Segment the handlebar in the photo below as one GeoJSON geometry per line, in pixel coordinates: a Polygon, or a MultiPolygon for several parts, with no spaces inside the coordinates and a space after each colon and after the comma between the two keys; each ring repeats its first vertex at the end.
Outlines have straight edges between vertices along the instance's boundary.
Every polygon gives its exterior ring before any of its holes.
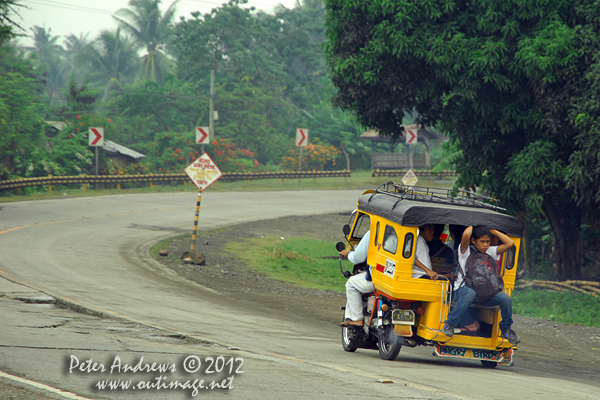
{"type": "Polygon", "coordinates": [[[339,256],[339,259],[340,271],[346,279],[349,279],[352,275],[353,274],[349,271],[344,271],[344,270],[342,266],[342,256],[339,256]]]}

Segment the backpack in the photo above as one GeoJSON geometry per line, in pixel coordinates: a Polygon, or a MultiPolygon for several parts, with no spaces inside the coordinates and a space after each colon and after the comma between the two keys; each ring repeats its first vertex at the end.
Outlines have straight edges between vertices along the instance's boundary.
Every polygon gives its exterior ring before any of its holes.
{"type": "Polygon", "coordinates": [[[504,282],[498,270],[496,260],[489,254],[480,252],[473,246],[471,246],[471,253],[467,260],[465,267],[465,275],[464,279],[466,286],[472,288],[476,293],[475,302],[481,302],[485,301],[504,289],[504,282]]]}

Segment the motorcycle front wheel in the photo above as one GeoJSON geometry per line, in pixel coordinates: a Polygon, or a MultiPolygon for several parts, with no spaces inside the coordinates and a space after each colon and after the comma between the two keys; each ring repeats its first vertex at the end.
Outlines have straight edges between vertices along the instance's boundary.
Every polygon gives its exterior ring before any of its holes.
{"type": "Polygon", "coordinates": [[[358,347],[356,342],[357,342],[356,328],[348,327],[342,327],[342,341],[343,349],[348,352],[355,352],[358,347]]]}
{"type": "Polygon", "coordinates": [[[392,328],[388,326],[385,331],[384,337],[379,339],[378,344],[380,358],[384,360],[394,361],[397,357],[400,351],[402,346],[401,342],[397,336],[393,333],[392,328]]]}

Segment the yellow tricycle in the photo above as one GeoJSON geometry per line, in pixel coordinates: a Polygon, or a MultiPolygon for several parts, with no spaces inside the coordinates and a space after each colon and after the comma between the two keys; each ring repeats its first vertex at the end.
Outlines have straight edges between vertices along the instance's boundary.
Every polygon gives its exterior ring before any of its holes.
{"type": "MultiPolygon", "coordinates": [[[[337,244],[338,251],[353,249],[369,231],[369,240],[366,264],[373,283],[373,292],[363,294],[363,326],[342,325],[342,343],[344,351],[353,352],[359,348],[378,349],[381,359],[395,360],[402,347],[431,346],[435,356],[480,360],[484,367],[494,368],[498,365],[512,366],[515,346],[500,336],[499,325],[501,317],[499,306],[486,306],[476,303],[470,305],[469,310],[476,321],[476,329],[462,329],[451,338],[442,333],[444,322],[453,306],[453,273],[457,265],[455,259],[431,257],[431,267],[439,275],[437,280],[413,278],[413,272],[419,227],[433,224],[447,232],[450,228],[483,225],[502,232],[514,241],[514,246],[504,253],[497,262],[504,284],[504,292],[511,296],[515,283],[523,226],[519,220],[505,213],[493,199],[470,192],[450,189],[410,187],[388,182],[375,189],[365,191],[358,199],[357,209],[352,213],[349,223],[343,229],[346,241],[337,244]]],[[[445,245],[451,249],[455,246],[447,239],[445,245]]],[[[439,239],[444,241],[448,234],[442,234],[439,239]]],[[[342,270],[348,278],[352,273],[342,270]]]]}

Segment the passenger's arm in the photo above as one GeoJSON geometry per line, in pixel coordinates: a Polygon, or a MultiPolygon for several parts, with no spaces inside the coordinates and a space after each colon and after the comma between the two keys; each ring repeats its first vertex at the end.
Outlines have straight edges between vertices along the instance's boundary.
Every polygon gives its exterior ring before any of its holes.
{"type": "Polygon", "coordinates": [[[468,226],[465,230],[461,239],[460,250],[461,254],[464,254],[467,250],[469,248],[471,235],[472,235],[473,226],[468,226]]]}
{"type": "Polygon", "coordinates": [[[502,243],[501,245],[497,246],[496,251],[498,255],[502,254],[512,247],[514,245],[514,241],[506,235],[494,229],[490,229],[490,232],[497,237],[502,243]]]}
{"type": "Polygon", "coordinates": [[[415,265],[426,272],[427,275],[433,280],[437,280],[438,276],[438,273],[432,270],[427,267],[417,259],[415,259],[415,265]]]}

